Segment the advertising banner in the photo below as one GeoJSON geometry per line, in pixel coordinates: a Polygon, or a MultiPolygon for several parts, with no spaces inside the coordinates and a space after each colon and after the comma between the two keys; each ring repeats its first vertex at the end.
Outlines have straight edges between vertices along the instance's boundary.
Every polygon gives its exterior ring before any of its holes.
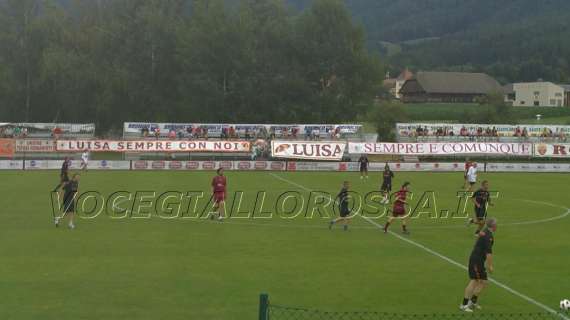
{"type": "Polygon", "coordinates": [[[202,171],[214,171],[221,167],[225,170],[252,171],[284,171],[286,168],[286,163],[283,161],[163,161],[159,160],[155,161],[140,160],[132,161],[132,170],[179,170],[202,171]]]}
{"type": "Polygon", "coordinates": [[[92,124],[83,124],[61,123],[0,123],[0,128],[13,128],[26,129],[29,134],[40,133],[50,133],[56,128],[62,133],[85,134],[90,134],[92,135],[95,131],[95,125],[91,123],[92,124]]]}
{"type": "MultiPolygon", "coordinates": [[[[88,162],[87,170],[130,170],[130,161],[126,161],[96,160],[92,160],[88,162]]],[[[24,160],[26,170],[60,170],[63,163],[63,160],[24,160]]],[[[80,170],[81,164],[81,160],[73,160],[70,162],[69,169],[72,170],[80,170]]],[[[21,160],[20,162],[20,170],[21,168],[21,160]]]]}
{"type": "MultiPolygon", "coordinates": [[[[566,164],[514,163],[478,163],[479,172],[549,172],[570,173],[570,163],[566,164]]],[[[419,162],[417,163],[389,163],[390,169],[395,172],[464,172],[464,163],[452,162],[419,162]]],[[[335,163],[313,162],[287,162],[287,171],[346,171],[357,172],[359,168],[358,162],[339,162],[335,163]]],[[[386,163],[374,162],[369,164],[369,171],[383,171],[386,163]]]]}
{"type": "Polygon", "coordinates": [[[534,157],[542,157],[563,158],[570,158],[570,144],[535,144],[534,151],[534,157]]]}
{"type": "Polygon", "coordinates": [[[445,156],[450,155],[466,154],[489,155],[514,156],[528,156],[532,155],[532,144],[526,143],[488,143],[466,142],[459,142],[455,143],[349,143],[349,153],[354,154],[360,154],[399,155],[411,155],[416,156],[441,155],[445,156]]]}
{"type": "Polygon", "coordinates": [[[82,152],[86,150],[93,152],[228,152],[230,153],[235,152],[242,153],[250,151],[250,142],[244,141],[209,141],[161,140],[102,140],[58,140],[56,144],[57,151],[68,152],[82,152]]]}
{"type": "Polygon", "coordinates": [[[295,129],[301,134],[306,132],[310,132],[317,130],[323,135],[327,132],[337,132],[343,134],[354,134],[358,132],[362,126],[357,124],[225,124],[203,123],[156,123],[134,122],[124,123],[124,134],[141,134],[143,128],[153,132],[158,128],[164,134],[170,131],[186,130],[196,128],[206,129],[209,136],[220,136],[223,128],[227,129],[233,127],[237,133],[244,134],[248,129],[252,134],[264,129],[268,133],[272,132],[279,134],[283,131],[291,132],[295,129]]]}
{"type": "Polygon", "coordinates": [[[486,171],[489,172],[539,172],[562,173],[570,173],[570,164],[566,163],[557,164],[555,163],[488,163],[486,166],[486,171]]]}
{"type": "Polygon", "coordinates": [[[0,157],[13,157],[13,156],[15,152],[15,140],[13,139],[0,139],[0,157]]]}
{"type": "Polygon", "coordinates": [[[318,142],[296,141],[277,141],[273,140],[271,144],[272,148],[272,156],[277,158],[300,159],[323,160],[341,160],[343,156],[346,147],[346,143],[328,142],[318,142]]]}
{"type": "Polygon", "coordinates": [[[570,135],[570,125],[524,125],[488,124],[461,124],[439,123],[397,123],[396,126],[397,134],[402,137],[407,136],[416,136],[418,128],[422,128],[422,133],[427,129],[427,135],[433,135],[439,129],[445,130],[449,133],[452,132],[457,137],[463,129],[467,132],[476,132],[478,128],[486,129],[488,128],[493,129],[494,127],[499,137],[514,137],[517,130],[521,133],[526,129],[529,137],[540,137],[544,135],[545,130],[558,137],[561,133],[567,136],[570,135]]]}
{"type": "Polygon", "coordinates": [[[16,153],[31,153],[38,152],[36,153],[56,152],[56,147],[55,140],[43,139],[16,139],[16,153]]]}
{"type": "Polygon", "coordinates": [[[0,170],[21,170],[23,167],[23,161],[21,160],[0,160],[0,170]]]}

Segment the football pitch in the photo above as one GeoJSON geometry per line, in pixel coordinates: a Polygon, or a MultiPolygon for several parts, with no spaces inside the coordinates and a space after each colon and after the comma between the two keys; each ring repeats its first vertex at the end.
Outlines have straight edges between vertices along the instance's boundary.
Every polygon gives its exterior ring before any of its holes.
{"type": "MultiPolygon", "coordinates": [[[[347,232],[336,226],[329,231],[327,211],[299,209],[298,215],[277,212],[276,205],[285,193],[304,200],[304,207],[310,207],[311,191],[327,192],[334,197],[345,179],[350,181],[352,191],[362,195],[379,189],[381,173],[371,173],[369,180],[360,180],[358,173],[284,172],[228,172],[228,211],[236,195],[241,196],[241,207],[223,222],[193,217],[166,217],[151,210],[150,217],[127,215],[123,217],[102,213],[95,217],[77,219],[75,231],[64,226],[54,228],[50,192],[58,182],[58,171],[30,172],[10,171],[0,173],[2,196],[0,202],[1,234],[0,263],[0,319],[256,319],[259,293],[266,292],[273,303],[335,311],[378,311],[396,313],[457,313],[468,278],[464,269],[475,240],[473,226],[466,228],[464,219],[457,216],[439,217],[425,212],[410,220],[411,235],[401,235],[399,221],[391,227],[392,233],[384,234],[380,228],[386,217],[354,216],[347,232]],[[265,191],[265,207],[260,209],[259,191],[265,191]],[[246,215],[256,212],[253,218],[246,215]]],[[[482,173],[478,179],[490,181],[490,189],[499,193],[488,213],[499,220],[494,249],[495,272],[491,276],[494,280],[480,298],[483,313],[546,312],[546,307],[557,311],[559,300],[570,297],[570,255],[568,250],[570,223],[569,174],[482,173]]],[[[206,208],[213,172],[133,171],[110,172],[88,171],[81,175],[80,192],[93,191],[106,197],[118,191],[154,193],[204,191],[206,208]]],[[[456,211],[461,200],[456,196],[463,182],[462,173],[396,173],[394,189],[405,181],[412,182],[412,208],[427,194],[430,202],[429,212],[456,211]]],[[[133,204],[125,200],[116,204],[121,209],[133,204]]],[[[467,203],[467,213],[471,216],[473,204],[467,203]]]]}

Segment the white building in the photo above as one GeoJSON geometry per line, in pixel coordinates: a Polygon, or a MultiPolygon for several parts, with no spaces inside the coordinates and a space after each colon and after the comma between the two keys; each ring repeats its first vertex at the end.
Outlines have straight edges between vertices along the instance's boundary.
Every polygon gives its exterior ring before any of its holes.
{"type": "Polygon", "coordinates": [[[514,83],[512,86],[512,92],[509,85],[509,91],[506,96],[508,102],[512,102],[513,106],[518,107],[530,106],[553,107],[561,107],[565,106],[565,90],[562,86],[549,82],[532,82],[528,83],[514,83]]]}

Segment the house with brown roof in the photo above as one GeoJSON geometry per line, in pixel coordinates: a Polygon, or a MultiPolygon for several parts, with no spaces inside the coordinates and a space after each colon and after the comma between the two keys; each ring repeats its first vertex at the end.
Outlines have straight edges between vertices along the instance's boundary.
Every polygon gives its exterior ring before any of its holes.
{"type": "Polygon", "coordinates": [[[408,80],[412,79],[414,75],[410,70],[406,68],[400,74],[397,78],[390,78],[388,74],[386,78],[383,82],[383,86],[387,89],[391,96],[397,99],[401,99],[400,91],[404,83],[408,80]]]}
{"type": "Polygon", "coordinates": [[[426,102],[437,102],[452,103],[456,102],[467,103],[477,102],[479,98],[484,97],[492,93],[502,93],[503,89],[499,83],[495,79],[488,75],[483,73],[440,72],[418,72],[415,77],[405,82],[399,92],[403,102],[409,103],[426,102]]]}

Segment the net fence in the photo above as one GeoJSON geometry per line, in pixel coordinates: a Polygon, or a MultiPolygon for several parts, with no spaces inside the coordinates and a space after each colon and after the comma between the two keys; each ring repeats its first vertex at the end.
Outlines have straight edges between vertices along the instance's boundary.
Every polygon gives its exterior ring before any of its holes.
{"type": "Polygon", "coordinates": [[[271,304],[268,298],[262,296],[260,299],[259,320],[566,320],[570,319],[570,313],[550,313],[546,312],[538,313],[490,313],[483,311],[477,311],[470,313],[460,312],[444,314],[416,314],[377,312],[369,311],[340,312],[287,306],[271,304]]]}
{"type": "Polygon", "coordinates": [[[296,308],[273,305],[269,305],[268,313],[266,319],[271,320],[423,320],[461,320],[465,319],[480,320],[564,320],[563,314],[543,313],[499,313],[495,314],[482,312],[464,313],[437,314],[407,314],[374,312],[335,312],[310,309],[296,308]]]}

